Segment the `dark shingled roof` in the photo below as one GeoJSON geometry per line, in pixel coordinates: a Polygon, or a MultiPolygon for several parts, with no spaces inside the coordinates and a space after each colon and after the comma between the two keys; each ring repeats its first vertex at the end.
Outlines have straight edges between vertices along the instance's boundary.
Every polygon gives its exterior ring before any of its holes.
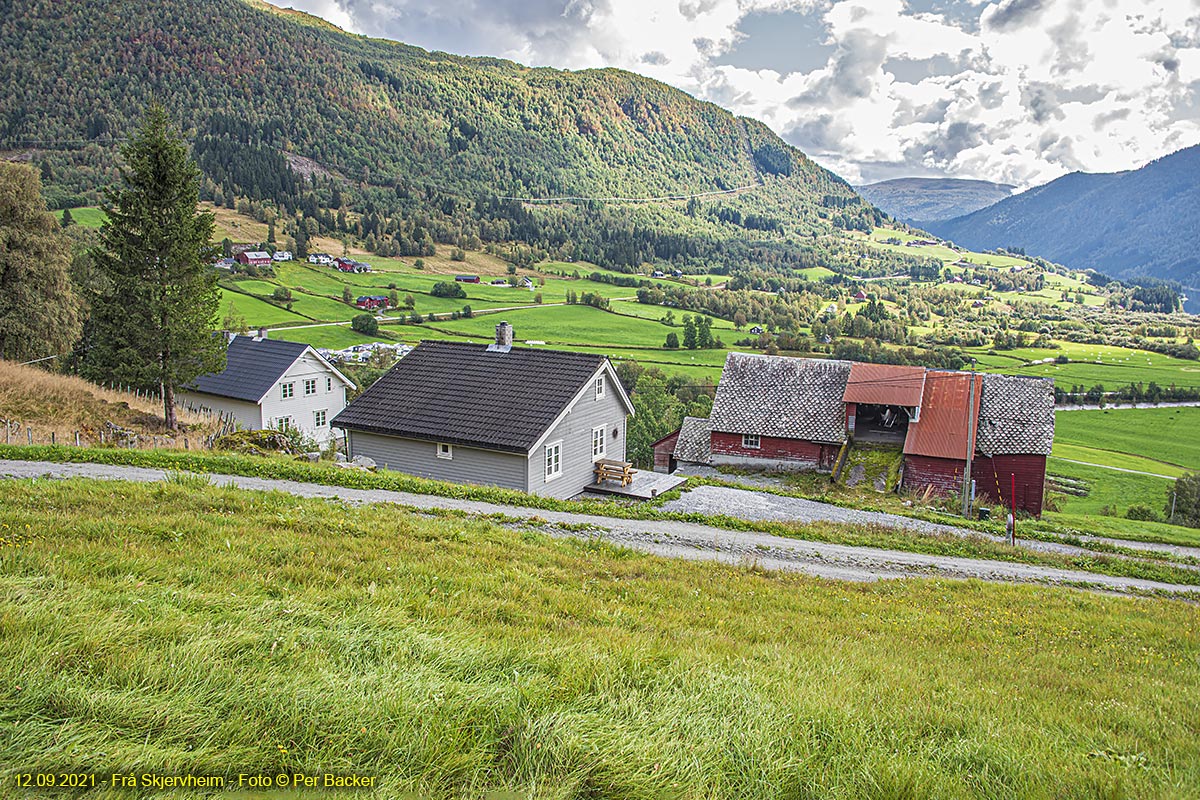
{"type": "Polygon", "coordinates": [[[209,373],[196,378],[185,390],[199,392],[257,403],[297,359],[308,349],[309,345],[279,340],[261,339],[238,335],[228,344],[226,369],[220,373],[209,373]]]}
{"type": "Polygon", "coordinates": [[[844,396],[851,367],[848,361],[811,359],[736,353],[730,353],[727,357],[711,412],[711,431],[737,433],[840,444],[846,440],[844,396]]]}
{"type": "Polygon", "coordinates": [[[1055,424],[1053,383],[1052,379],[989,374],[983,377],[976,447],[977,451],[985,455],[1023,454],[1028,455],[1049,455],[1052,448],[1055,424]]]}
{"type": "Polygon", "coordinates": [[[606,360],[602,355],[514,347],[510,352],[489,352],[487,345],[434,341],[424,341],[332,420],[334,427],[511,452],[527,453],[606,360]]]}
{"type": "Polygon", "coordinates": [[[694,463],[707,463],[710,457],[710,420],[706,418],[685,417],[678,436],[673,454],[677,460],[694,463]]]}

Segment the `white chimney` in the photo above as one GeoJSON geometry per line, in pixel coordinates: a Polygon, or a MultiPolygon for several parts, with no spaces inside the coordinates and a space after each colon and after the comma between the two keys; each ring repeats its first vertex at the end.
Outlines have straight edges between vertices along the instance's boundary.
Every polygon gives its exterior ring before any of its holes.
{"type": "Polygon", "coordinates": [[[257,334],[257,339],[262,340],[267,339],[268,335],[268,330],[264,327],[259,327],[257,334]]]}
{"type": "Polygon", "coordinates": [[[487,348],[489,352],[508,352],[512,349],[513,335],[513,327],[507,321],[503,321],[495,327],[495,342],[487,348]]]}

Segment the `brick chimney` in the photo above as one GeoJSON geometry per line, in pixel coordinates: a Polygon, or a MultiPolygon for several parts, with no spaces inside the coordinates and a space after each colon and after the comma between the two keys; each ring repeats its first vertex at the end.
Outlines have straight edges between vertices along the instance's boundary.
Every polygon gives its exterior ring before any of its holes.
{"type": "Polygon", "coordinates": [[[495,327],[495,342],[487,348],[489,352],[510,352],[513,340],[513,327],[507,321],[503,321],[495,327]]]}

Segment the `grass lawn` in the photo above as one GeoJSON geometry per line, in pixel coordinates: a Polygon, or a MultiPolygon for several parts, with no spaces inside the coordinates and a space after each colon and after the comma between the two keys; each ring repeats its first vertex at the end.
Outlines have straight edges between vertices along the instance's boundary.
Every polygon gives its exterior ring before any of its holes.
{"type": "Polygon", "coordinates": [[[971,582],[912,581],[857,585],[660,559],[466,518],[440,518],[199,485],[187,479],[160,486],[51,481],[11,482],[0,516],[5,545],[0,587],[6,602],[0,648],[6,734],[0,741],[6,781],[14,771],[362,771],[380,775],[381,787],[363,797],[482,796],[501,790],[538,798],[1187,797],[1200,781],[1200,618],[1191,606],[1166,600],[1131,600],[1050,588],[997,586],[971,582]]]}
{"type": "MultiPolygon", "coordinates": [[[[1062,412],[1055,416],[1055,442],[1069,443],[1097,450],[1138,455],[1153,462],[1164,462],[1185,469],[1200,470],[1200,408],[1190,407],[1122,409],[1062,412]]],[[[1170,474],[1163,469],[1133,468],[1170,474]]],[[[1115,466],[1128,466],[1123,463],[1114,463],[1115,466]]],[[[1106,460],[1093,463],[1111,463],[1106,460]]]]}
{"type": "MultiPolygon", "coordinates": [[[[74,223],[87,228],[97,228],[101,227],[107,218],[105,213],[98,207],[78,207],[70,209],[72,219],[74,223]]],[[[55,216],[61,220],[62,216],[62,211],[55,211],[55,216]]]]}
{"type": "Polygon", "coordinates": [[[1060,458],[1084,462],[1088,464],[1099,465],[1139,471],[1172,478],[1178,477],[1187,471],[1180,467],[1140,456],[1056,441],[1053,447],[1053,455],[1060,458]]]}

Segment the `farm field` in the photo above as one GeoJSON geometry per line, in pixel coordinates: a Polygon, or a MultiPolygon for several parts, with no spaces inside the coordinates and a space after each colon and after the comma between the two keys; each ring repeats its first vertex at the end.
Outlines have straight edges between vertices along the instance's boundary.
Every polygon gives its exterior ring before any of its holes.
{"type": "Polygon", "coordinates": [[[1139,471],[1164,476],[1177,477],[1187,472],[1184,468],[1136,455],[1074,444],[1059,442],[1057,436],[1054,444],[1053,455],[1060,458],[1084,462],[1092,464],[1139,471]]]}
{"type": "Polygon", "coordinates": [[[1109,451],[1115,454],[1126,453],[1142,457],[1152,463],[1160,463],[1190,470],[1200,470],[1200,407],[1167,407],[1140,409],[1107,409],[1095,411],[1073,411],[1056,414],[1055,441],[1079,446],[1102,452],[1109,451]]]}
{"type": "Polygon", "coordinates": [[[358,771],[379,775],[382,785],[359,796],[608,796],[625,798],[1184,797],[1200,782],[1200,742],[1194,710],[1200,700],[1200,618],[1188,604],[1152,598],[1133,600],[1056,588],[922,580],[852,584],[717,565],[671,561],[476,519],[414,515],[395,508],[366,508],[204,485],[186,478],[159,486],[83,481],[25,481],[8,484],[0,524],[8,533],[0,590],[9,599],[0,647],[0,681],[23,690],[8,693],[8,714],[23,723],[0,743],[2,763],[47,772],[66,766],[177,773],[235,764],[266,772],[358,771]]]}
{"type": "Polygon", "coordinates": [[[1151,352],[1104,345],[1093,345],[1059,341],[1061,349],[1046,350],[1027,348],[989,354],[989,348],[966,348],[965,352],[976,357],[981,368],[1002,373],[1052,377],[1062,386],[1081,384],[1087,387],[1100,383],[1110,390],[1136,382],[1155,382],[1164,387],[1170,385],[1200,387],[1200,363],[1151,352]],[[1049,363],[1028,365],[1029,361],[1053,358],[1066,354],[1071,361],[1066,364],[1049,363]]]}
{"type": "Polygon", "coordinates": [[[398,341],[402,337],[391,337],[391,332],[398,329],[390,327],[381,330],[381,336],[368,336],[355,332],[347,325],[323,325],[318,327],[309,327],[294,329],[274,329],[269,332],[270,338],[305,343],[317,348],[340,350],[355,345],[381,341],[391,342],[398,341]]]}
{"type": "Polygon", "coordinates": [[[1200,546],[1200,530],[1158,522],[1128,520],[1125,515],[1130,505],[1143,504],[1162,515],[1173,480],[1121,472],[1103,468],[1072,463],[1052,456],[1047,463],[1047,473],[1085,482],[1090,490],[1086,497],[1062,495],[1061,511],[1045,513],[1045,519],[1089,533],[1141,540],[1200,546]],[[1107,507],[1113,512],[1110,516],[1101,512],[1107,507]]]}
{"type": "Polygon", "coordinates": [[[291,324],[302,324],[310,321],[305,318],[252,296],[219,288],[220,301],[218,321],[230,312],[231,307],[244,318],[251,327],[291,324]]]}
{"type": "MultiPolygon", "coordinates": [[[[522,309],[504,313],[504,319],[514,325],[515,341],[537,340],[558,345],[599,346],[605,343],[622,343],[617,346],[661,348],[668,333],[673,332],[682,335],[680,327],[669,327],[658,322],[606,312],[589,306],[572,305],[522,309]]],[[[479,340],[490,340],[494,335],[494,327],[500,320],[493,316],[432,323],[430,327],[479,340]]]]}

